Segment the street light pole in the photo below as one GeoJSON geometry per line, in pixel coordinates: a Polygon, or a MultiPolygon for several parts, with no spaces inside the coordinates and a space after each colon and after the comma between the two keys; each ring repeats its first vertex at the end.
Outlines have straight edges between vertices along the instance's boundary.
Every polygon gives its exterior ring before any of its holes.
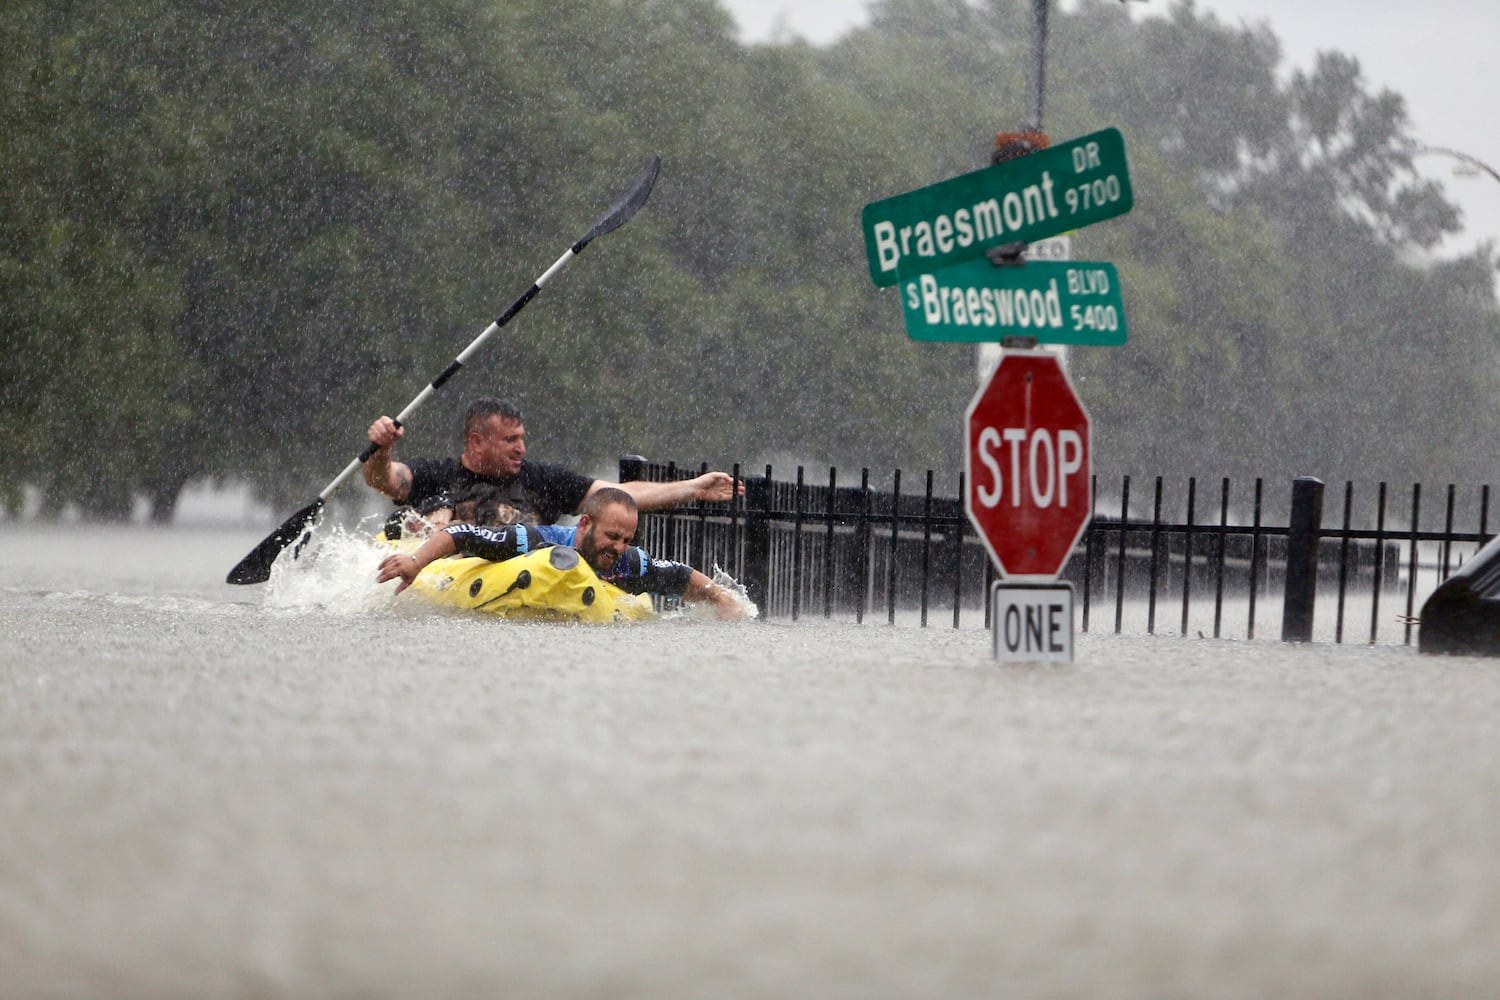
{"type": "MultiPolygon", "coordinates": [[[[1048,35],[1049,0],[1032,0],[1033,24],[1030,69],[1027,85],[1027,110],[1024,130],[1039,133],[1043,131],[1043,120],[1046,66],[1046,51],[1048,35]]],[[[1126,4],[1132,0],[1120,0],[1126,4]]]]}
{"type": "Polygon", "coordinates": [[[1033,0],[1033,28],[1030,71],[1028,80],[1026,129],[1035,132],[1042,132],[1045,82],[1046,49],[1048,28],[1049,0],[1033,0]]]}
{"type": "Polygon", "coordinates": [[[1482,161],[1466,153],[1449,148],[1423,145],[1418,147],[1416,151],[1418,154],[1429,153],[1445,155],[1458,160],[1467,165],[1488,174],[1498,182],[1500,182],[1500,172],[1482,161]]]}

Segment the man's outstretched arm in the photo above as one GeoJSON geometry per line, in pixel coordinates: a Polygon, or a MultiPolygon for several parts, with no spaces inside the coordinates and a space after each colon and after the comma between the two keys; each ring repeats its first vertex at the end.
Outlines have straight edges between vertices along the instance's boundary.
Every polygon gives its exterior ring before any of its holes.
{"type": "Polygon", "coordinates": [[[604,487],[616,487],[630,494],[642,511],[665,509],[698,501],[711,502],[724,502],[744,494],[744,483],[721,471],[711,471],[690,479],[671,482],[653,482],[642,479],[618,484],[596,479],[588,490],[589,495],[604,487]]]}
{"type": "Polygon", "coordinates": [[[408,588],[424,567],[433,561],[453,554],[457,547],[453,536],[444,531],[436,533],[413,553],[388,556],[378,566],[377,583],[383,583],[393,579],[401,579],[396,589],[397,594],[408,588]]]}
{"type": "Polygon", "coordinates": [[[683,600],[692,603],[711,603],[714,607],[716,615],[720,620],[743,620],[746,616],[745,608],[730,590],[715,583],[700,571],[693,570],[687,587],[683,595],[683,600]]]}
{"type": "Polygon", "coordinates": [[[538,548],[572,539],[568,529],[550,526],[543,528],[517,524],[500,527],[484,527],[466,523],[450,526],[436,533],[413,553],[389,556],[380,563],[377,583],[399,578],[403,581],[396,590],[398,594],[412,583],[421,570],[434,560],[456,554],[465,557],[477,557],[492,561],[502,561],[538,548]]]}

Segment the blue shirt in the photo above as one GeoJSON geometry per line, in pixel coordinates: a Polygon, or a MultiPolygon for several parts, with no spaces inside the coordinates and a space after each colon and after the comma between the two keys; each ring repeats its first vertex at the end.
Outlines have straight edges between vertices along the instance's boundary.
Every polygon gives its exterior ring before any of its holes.
{"type": "MultiPolygon", "coordinates": [[[[454,525],[443,529],[453,538],[458,554],[500,561],[550,546],[567,546],[576,548],[577,527],[561,525],[529,525],[520,523],[495,527],[485,527],[469,524],[454,525]]],[[[608,573],[599,574],[601,579],[629,593],[638,594],[647,593],[681,597],[687,589],[693,570],[686,564],[653,558],[642,547],[630,546],[620,557],[608,573]]]]}

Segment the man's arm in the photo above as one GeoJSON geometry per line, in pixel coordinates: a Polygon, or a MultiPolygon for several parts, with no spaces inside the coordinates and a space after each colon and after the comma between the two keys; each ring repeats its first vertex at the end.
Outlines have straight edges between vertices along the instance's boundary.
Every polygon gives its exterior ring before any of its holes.
{"type": "Polygon", "coordinates": [[[390,417],[382,416],[373,423],[367,433],[368,440],[377,445],[377,450],[363,465],[363,477],[368,485],[399,503],[405,501],[410,494],[412,483],[412,473],[408,466],[393,459],[393,444],[404,435],[404,430],[390,417]]]}
{"type": "Polygon", "coordinates": [[[713,604],[717,618],[721,620],[742,620],[747,616],[743,606],[731,591],[714,583],[705,575],[697,570],[693,570],[686,590],[683,595],[683,600],[691,603],[706,602],[713,604]]]}
{"type": "Polygon", "coordinates": [[[723,502],[745,493],[743,480],[737,484],[732,476],[720,471],[711,471],[691,479],[671,482],[654,482],[642,480],[619,483],[595,480],[588,489],[588,496],[605,487],[621,488],[632,496],[641,510],[645,511],[665,509],[698,501],[723,502]]]}
{"type": "Polygon", "coordinates": [[[689,603],[711,603],[719,620],[739,620],[746,617],[746,610],[733,592],[716,584],[705,575],[684,563],[654,559],[639,546],[629,548],[615,566],[615,571],[603,578],[630,593],[654,593],[678,597],[689,603]]]}
{"type": "Polygon", "coordinates": [[[398,594],[411,584],[422,569],[434,560],[454,555],[475,556],[492,561],[502,561],[527,552],[534,548],[558,543],[558,539],[565,535],[571,539],[567,529],[556,529],[556,537],[547,529],[530,529],[520,524],[494,528],[481,527],[470,524],[458,524],[435,533],[413,553],[388,556],[378,567],[377,584],[399,577],[402,581],[395,590],[398,594]]]}
{"type": "Polygon", "coordinates": [[[378,568],[377,584],[400,578],[401,582],[394,593],[399,594],[411,584],[424,567],[433,561],[451,555],[457,549],[453,536],[444,531],[436,533],[413,553],[392,555],[383,559],[378,568]]]}

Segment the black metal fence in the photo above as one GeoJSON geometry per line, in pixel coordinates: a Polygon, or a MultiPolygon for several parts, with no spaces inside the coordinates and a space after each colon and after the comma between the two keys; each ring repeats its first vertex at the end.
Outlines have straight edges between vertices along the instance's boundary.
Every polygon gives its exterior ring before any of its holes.
{"type": "MultiPolygon", "coordinates": [[[[1383,482],[1363,489],[1346,482],[1340,496],[1325,497],[1321,481],[1298,478],[1286,490],[1268,492],[1262,479],[1237,489],[1226,477],[1207,489],[1194,478],[1173,486],[1157,476],[1142,494],[1128,476],[1108,485],[1092,479],[1093,518],[1060,577],[1075,587],[1082,631],[1142,632],[1252,639],[1268,636],[1282,639],[1411,643],[1424,597],[1489,539],[1489,486],[1442,492],[1441,527],[1424,528],[1422,485],[1398,492],[1383,482]]],[[[996,577],[987,553],[964,512],[962,500],[938,495],[932,471],[913,484],[897,470],[877,489],[865,468],[856,484],[843,483],[835,468],[814,483],[799,466],[794,480],[777,480],[768,465],[762,475],[743,476],[744,496],[731,504],[700,504],[643,516],[640,543],[655,554],[726,572],[744,584],[763,617],[793,620],[816,617],[988,628],[988,590],[996,577]]],[[[689,479],[706,469],[622,458],[620,478],[663,480],[689,479]]],[[[952,492],[963,497],[962,476],[952,492]]]]}

